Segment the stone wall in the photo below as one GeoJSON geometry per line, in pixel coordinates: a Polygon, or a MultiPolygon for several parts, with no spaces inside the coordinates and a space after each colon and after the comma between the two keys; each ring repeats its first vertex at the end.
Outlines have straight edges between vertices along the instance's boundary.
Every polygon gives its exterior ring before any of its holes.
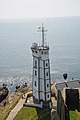
{"type": "Polygon", "coordinates": [[[66,120],[65,117],[65,106],[66,108],[64,101],[60,90],[58,90],[57,96],[58,94],[57,101],[57,112],[60,118],[60,120],[66,120]]]}

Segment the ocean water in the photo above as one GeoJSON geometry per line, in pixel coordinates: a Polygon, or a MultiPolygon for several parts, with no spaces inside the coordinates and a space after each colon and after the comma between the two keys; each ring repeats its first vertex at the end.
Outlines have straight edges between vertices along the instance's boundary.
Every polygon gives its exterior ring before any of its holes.
{"type": "Polygon", "coordinates": [[[66,73],[68,74],[68,80],[73,79],[71,78],[78,79],[80,76],[80,17],[67,17],[63,18],[53,18],[37,19],[17,20],[8,20],[0,21],[0,85],[4,84],[2,83],[7,83],[11,91],[12,90],[13,90],[17,84],[21,84],[27,81],[28,85],[31,85],[32,77],[31,79],[32,69],[32,58],[31,47],[33,42],[38,42],[40,45],[41,43],[41,33],[37,32],[37,28],[43,23],[46,29],[48,29],[48,31],[45,35],[45,43],[46,41],[48,45],[49,43],[50,51],[50,59],[51,77],[51,81],[62,81],[63,79],[63,74],[66,73]],[[13,84],[12,86],[10,85],[13,84]]]}

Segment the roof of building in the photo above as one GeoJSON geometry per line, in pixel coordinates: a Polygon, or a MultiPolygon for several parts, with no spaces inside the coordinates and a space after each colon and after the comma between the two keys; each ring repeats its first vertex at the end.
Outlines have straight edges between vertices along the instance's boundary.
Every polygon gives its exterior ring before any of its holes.
{"type": "Polygon", "coordinates": [[[58,83],[56,83],[56,86],[57,90],[61,90],[66,87],[71,88],[79,88],[80,86],[80,80],[69,80],[71,81],[66,81],[58,83]]]}

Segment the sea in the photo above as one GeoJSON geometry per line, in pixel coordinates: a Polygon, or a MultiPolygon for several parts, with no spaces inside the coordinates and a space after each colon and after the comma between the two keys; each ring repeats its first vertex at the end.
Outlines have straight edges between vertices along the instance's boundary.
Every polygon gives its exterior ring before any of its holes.
{"type": "Polygon", "coordinates": [[[66,73],[67,73],[68,77],[67,80],[75,79],[79,79],[80,77],[80,17],[58,17],[54,18],[42,18],[22,19],[17,19],[11,20],[13,19],[7,20],[0,20],[0,86],[4,85],[5,83],[8,87],[10,91],[14,91],[16,85],[20,85],[26,82],[30,88],[32,85],[32,54],[31,49],[32,43],[36,42],[37,43],[40,45],[41,45],[42,41],[40,32],[38,32],[38,28],[43,24],[45,28],[45,29],[49,30],[45,33],[45,44],[48,44],[50,49],[49,53],[50,61],[50,68],[51,78],[51,82],[59,82],[64,81],[63,74],[66,73]]]}

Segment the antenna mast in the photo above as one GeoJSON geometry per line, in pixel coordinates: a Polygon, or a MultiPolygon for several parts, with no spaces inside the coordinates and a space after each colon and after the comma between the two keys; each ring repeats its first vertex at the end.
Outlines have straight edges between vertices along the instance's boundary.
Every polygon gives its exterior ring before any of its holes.
{"type": "Polygon", "coordinates": [[[41,30],[42,34],[42,45],[44,48],[44,27],[42,23],[42,32],[41,30]]]}
{"type": "Polygon", "coordinates": [[[49,30],[44,29],[43,23],[42,22],[42,26],[41,26],[37,29],[40,29],[39,33],[40,31],[42,34],[42,45],[44,48],[44,39],[45,41],[44,36],[45,34],[44,33],[49,30]]]}

